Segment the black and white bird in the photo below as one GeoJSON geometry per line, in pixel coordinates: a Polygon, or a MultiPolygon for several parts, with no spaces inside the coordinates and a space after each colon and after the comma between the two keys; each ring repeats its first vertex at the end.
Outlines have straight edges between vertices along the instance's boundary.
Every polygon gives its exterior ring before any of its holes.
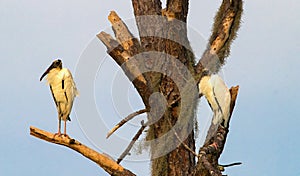
{"type": "Polygon", "coordinates": [[[227,127],[230,114],[230,109],[231,95],[229,90],[224,82],[220,76],[216,74],[205,74],[201,79],[198,85],[200,95],[204,95],[208,102],[213,112],[213,117],[212,122],[215,127],[216,127],[221,123],[224,121],[224,126],[227,127]]]}
{"type": "Polygon", "coordinates": [[[50,89],[57,109],[58,115],[59,124],[58,125],[58,135],[61,135],[61,120],[65,121],[64,122],[64,135],[68,135],[66,133],[66,122],[67,120],[71,121],[70,117],[68,116],[70,115],[73,104],[74,98],[79,94],[77,90],[76,86],[71,73],[67,68],[62,68],[62,62],[60,59],[56,59],[43,74],[40,79],[40,82],[43,78],[43,77],[47,75],[47,81],[50,86],[50,89]]]}

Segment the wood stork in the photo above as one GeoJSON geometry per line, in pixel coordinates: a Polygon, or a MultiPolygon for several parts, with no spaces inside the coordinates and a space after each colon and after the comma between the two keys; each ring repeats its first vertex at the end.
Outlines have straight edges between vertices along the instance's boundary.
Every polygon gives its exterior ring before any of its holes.
{"type": "Polygon", "coordinates": [[[66,133],[66,122],[67,120],[71,121],[70,117],[68,116],[70,115],[73,104],[74,99],[78,94],[78,93],[74,80],[73,80],[71,72],[66,68],[62,68],[62,62],[60,59],[56,59],[43,74],[40,78],[40,82],[42,80],[45,75],[47,75],[47,81],[50,86],[50,89],[57,109],[58,115],[59,124],[58,125],[58,135],[61,135],[61,120],[64,120],[64,135],[68,135],[66,133]]]}
{"type": "Polygon", "coordinates": [[[224,121],[224,126],[227,127],[230,114],[230,109],[231,95],[229,90],[222,79],[219,75],[215,74],[210,75],[206,73],[201,79],[198,85],[199,89],[199,95],[203,94],[207,100],[214,114],[212,120],[213,124],[217,127],[218,125],[224,121]]]}

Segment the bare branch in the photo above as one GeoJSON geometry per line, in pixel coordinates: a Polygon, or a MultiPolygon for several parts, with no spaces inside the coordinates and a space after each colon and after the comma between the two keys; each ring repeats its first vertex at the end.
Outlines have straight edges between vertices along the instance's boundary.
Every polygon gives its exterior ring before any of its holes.
{"type": "Polygon", "coordinates": [[[231,118],[235,105],[239,89],[239,86],[234,86],[236,87],[231,87],[229,91],[230,91],[231,97],[230,112],[230,117],[228,121],[228,124],[224,126],[228,126],[226,127],[229,128],[229,123],[230,125],[229,121],[230,123],[231,118]]]}
{"type": "Polygon", "coordinates": [[[146,81],[144,77],[138,69],[138,67],[137,67],[132,64],[122,65],[124,64],[128,61],[131,56],[129,54],[121,45],[120,43],[111,37],[111,35],[104,32],[100,32],[97,36],[106,46],[107,47],[107,51],[112,58],[116,61],[118,65],[122,66],[122,68],[129,79],[134,79],[133,82],[134,85],[138,90],[143,92],[148,90],[147,88],[146,81]]]}
{"type": "MultiPolygon", "coordinates": [[[[110,35],[102,32],[96,36],[107,46],[107,51],[114,60],[120,65],[130,81],[132,81],[137,90],[141,96],[147,109],[149,107],[148,100],[151,94],[158,90],[154,90],[152,85],[159,83],[159,74],[145,73],[141,73],[140,68],[145,68],[146,66],[144,62],[141,63],[137,60],[141,57],[146,58],[145,51],[149,51],[149,47],[142,47],[139,42],[138,39],[133,36],[126,25],[118,15],[113,10],[108,17],[108,18],[112,25],[113,30],[117,39],[117,41],[113,39],[110,35]]],[[[149,39],[151,43],[156,44],[152,46],[159,47],[161,42],[155,42],[151,39],[149,39]]],[[[144,40],[142,36],[141,43],[150,47],[149,43],[145,42],[148,39],[144,40]]],[[[149,58],[147,61],[147,69],[152,62],[153,58],[149,58]]],[[[145,22],[144,25],[149,25],[158,24],[152,21],[151,23],[145,22]]],[[[156,6],[158,4],[152,4],[156,6]]],[[[141,23],[138,23],[138,27],[141,23]]],[[[147,35],[152,37],[153,35],[147,35]]],[[[148,29],[148,27],[145,28],[148,29]]]]}
{"type": "Polygon", "coordinates": [[[108,18],[112,25],[112,28],[118,41],[127,52],[128,52],[129,56],[133,56],[141,52],[141,48],[138,39],[133,36],[126,25],[122,20],[117,14],[115,11],[111,11],[111,12],[108,17],[108,18]]]}
{"type": "MultiPolygon", "coordinates": [[[[197,165],[193,173],[193,175],[197,176],[199,175],[203,175],[222,176],[221,172],[218,168],[218,159],[222,152],[223,152],[224,146],[226,142],[228,132],[229,132],[228,128],[229,127],[225,128],[221,125],[219,125],[217,133],[209,140],[204,145],[200,150],[199,152],[199,156],[197,165]]],[[[231,112],[228,122],[228,124],[230,120],[234,109],[237,96],[239,88],[239,86],[235,86],[237,87],[232,87],[230,88],[231,98],[230,113],[231,112]]]]}
{"type": "Polygon", "coordinates": [[[108,138],[117,130],[127,122],[132,119],[136,116],[144,113],[148,111],[147,109],[143,109],[141,110],[140,110],[130,114],[116,125],[107,133],[107,137],[105,138],[108,138]]]}
{"type": "Polygon", "coordinates": [[[214,73],[218,72],[220,68],[224,63],[226,57],[228,57],[230,50],[230,46],[232,42],[235,38],[240,25],[241,19],[241,15],[243,10],[242,5],[242,0],[223,0],[219,10],[215,18],[214,26],[213,27],[212,34],[209,41],[208,47],[199,61],[196,67],[196,71],[198,74],[201,73],[203,67],[207,68],[214,73]]]}
{"type": "MultiPolygon", "coordinates": [[[[148,88],[147,82],[144,76],[139,70],[137,64],[135,66],[135,61],[132,61],[131,64],[125,64],[130,58],[131,56],[129,52],[131,52],[135,49],[131,49],[131,47],[129,47],[130,51],[125,50],[119,42],[114,39],[108,34],[104,32],[100,32],[97,36],[103,43],[107,48],[107,53],[115,60],[118,65],[120,65],[123,70],[127,76],[133,83],[137,90],[141,96],[146,106],[148,103],[148,98],[151,94],[151,92],[148,88]]],[[[137,45],[132,45],[133,48],[137,45]]],[[[123,42],[124,45],[127,42],[123,42]]],[[[117,33],[122,33],[121,31],[117,33]]],[[[126,44],[126,46],[130,46],[128,45],[126,44]]]]}
{"type": "Polygon", "coordinates": [[[71,138],[63,136],[59,136],[42,130],[35,127],[30,127],[30,135],[34,136],[40,139],[56,144],[65,146],[76,151],[97,164],[102,168],[108,173],[112,175],[119,176],[133,176],[136,174],[134,174],[130,171],[124,168],[120,165],[111,159],[107,156],[99,153],[94,150],[71,138]]]}
{"type": "Polygon", "coordinates": [[[107,53],[111,55],[111,56],[115,61],[118,65],[123,65],[121,64],[125,63],[129,58],[125,56],[128,55],[125,51],[123,47],[121,46],[119,42],[114,39],[113,38],[111,35],[104,32],[100,32],[97,36],[107,48],[107,53]]]}
{"type": "Polygon", "coordinates": [[[118,163],[120,163],[129,152],[138,138],[139,138],[143,131],[148,125],[148,122],[144,123],[143,120],[141,123],[142,125],[136,134],[132,139],[132,140],[128,146],[118,159],[117,162],[118,163]]]}
{"type": "Polygon", "coordinates": [[[228,167],[237,166],[243,164],[240,162],[237,162],[233,163],[225,165],[220,165],[218,166],[220,171],[225,171],[225,168],[228,167]]]}
{"type": "Polygon", "coordinates": [[[243,164],[240,162],[236,162],[234,163],[223,165],[219,165],[225,168],[226,167],[230,167],[239,165],[243,164]]]}

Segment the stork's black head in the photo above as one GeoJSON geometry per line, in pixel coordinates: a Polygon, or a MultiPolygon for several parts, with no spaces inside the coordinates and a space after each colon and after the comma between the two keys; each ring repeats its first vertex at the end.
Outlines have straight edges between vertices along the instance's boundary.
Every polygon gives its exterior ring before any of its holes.
{"type": "Polygon", "coordinates": [[[50,67],[55,68],[63,69],[62,68],[62,61],[59,59],[58,59],[54,61],[53,62],[50,67]]]}
{"type": "Polygon", "coordinates": [[[49,67],[43,74],[40,78],[40,82],[42,80],[44,76],[48,74],[51,70],[56,68],[61,69],[62,69],[62,61],[60,59],[56,59],[58,60],[53,61],[51,65],[49,67]]]}

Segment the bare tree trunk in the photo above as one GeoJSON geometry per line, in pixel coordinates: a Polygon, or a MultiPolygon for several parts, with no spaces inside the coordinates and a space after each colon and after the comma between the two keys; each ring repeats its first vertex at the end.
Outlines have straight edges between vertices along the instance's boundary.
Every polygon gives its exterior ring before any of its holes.
{"type": "MultiPolygon", "coordinates": [[[[171,56],[181,62],[183,67],[184,66],[193,72],[194,59],[187,37],[187,31],[186,20],[188,9],[188,1],[180,1],[176,0],[168,1],[166,9],[162,10],[160,1],[156,0],[150,1],[141,1],[133,0],[134,13],[137,18],[137,23],[141,39],[141,44],[145,51],[154,51],[166,53],[159,56],[162,57],[168,57],[166,54],[171,56]],[[155,15],[164,18],[163,23],[160,18],[144,18],[147,15],[155,15]],[[162,37],[153,37],[155,36],[164,36],[162,37]],[[189,46],[187,48],[183,46],[189,46]]],[[[156,65],[162,67],[158,70],[167,70],[172,77],[182,77],[181,84],[176,86],[176,83],[169,76],[159,73],[153,73],[149,76],[153,92],[160,92],[166,99],[168,106],[164,114],[159,120],[159,121],[150,126],[147,138],[148,140],[159,139],[172,129],[173,125],[178,121],[179,114],[182,113],[181,117],[189,120],[187,125],[182,127],[181,132],[190,134],[183,140],[186,145],[193,150],[195,150],[195,144],[193,128],[194,123],[193,121],[196,104],[196,94],[190,96],[190,105],[184,111],[180,108],[181,104],[180,100],[176,102],[176,100],[180,98],[180,93],[178,87],[186,84],[185,80],[187,79],[175,64],[176,63],[165,62],[156,65]]],[[[173,135],[169,135],[164,144],[152,143],[151,149],[152,161],[152,175],[190,175],[195,164],[195,156],[181,145],[177,147],[173,145],[177,145],[180,143],[173,133],[173,135]],[[157,151],[169,151],[172,145],[175,149],[157,158],[157,151]]],[[[159,107],[150,107],[153,109],[159,109],[159,107]]]]}

